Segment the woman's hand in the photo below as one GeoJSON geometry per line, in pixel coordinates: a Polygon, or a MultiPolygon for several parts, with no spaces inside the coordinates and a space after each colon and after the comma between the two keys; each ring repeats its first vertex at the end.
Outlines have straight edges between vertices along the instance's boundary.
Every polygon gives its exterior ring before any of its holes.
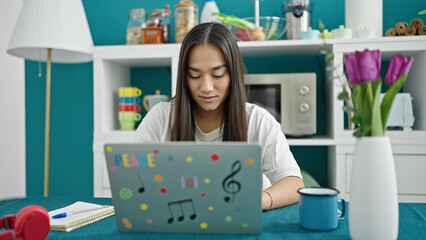
{"type": "Polygon", "coordinates": [[[299,193],[296,191],[300,188],[304,187],[303,180],[298,177],[289,176],[291,177],[286,177],[277,182],[273,185],[264,191],[263,191],[261,196],[262,202],[262,209],[265,210],[273,209],[282,207],[296,203],[299,199],[299,193]]]}

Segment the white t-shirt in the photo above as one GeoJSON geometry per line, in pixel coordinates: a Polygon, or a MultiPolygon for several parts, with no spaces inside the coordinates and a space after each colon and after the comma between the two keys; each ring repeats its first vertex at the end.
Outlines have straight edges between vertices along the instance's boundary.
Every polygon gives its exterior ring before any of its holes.
{"type": "MultiPolygon", "coordinates": [[[[281,179],[288,176],[296,176],[302,178],[300,169],[291,152],[287,141],[281,129],[281,126],[271,114],[264,109],[254,104],[246,103],[246,109],[248,128],[248,142],[254,142],[260,144],[262,151],[263,187],[264,189],[275,183],[281,179]]],[[[162,102],[155,105],[147,114],[136,131],[136,137],[137,141],[151,143],[155,142],[159,143],[171,141],[171,129],[174,118],[173,110],[174,102],[162,102]]],[[[222,141],[222,128],[218,128],[208,133],[203,133],[196,125],[195,137],[195,141],[222,141]]]]}

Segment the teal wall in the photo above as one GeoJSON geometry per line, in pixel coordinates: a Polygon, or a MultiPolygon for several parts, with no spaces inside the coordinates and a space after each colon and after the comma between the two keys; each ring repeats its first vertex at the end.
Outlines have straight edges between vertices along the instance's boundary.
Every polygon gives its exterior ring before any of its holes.
{"type": "MultiPolygon", "coordinates": [[[[52,82],[50,168],[50,196],[93,196],[93,190],[93,63],[81,64],[52,64],[52,82]]],[[[26,148],[27,196],[35,196],[43,194],[45,82],[45,63],[41,63],[42,77],[38,78],[39,62],[26,61],[25,68],[26,128],[26,148]]],[[[83,0],[86,13],[95,46],[125,44],[125,36],[129,8],[143,7],[149,11],[158,8],[163,8],[166,3],[170,4],[172,12],[179,0],[159,1],[142,0],[83,0]]],[[[323,77],[324,60],[322,56],[310,56],[296,57],[268,57],[259,62],[257,58],[244,58],[249,73],[286,72],[316,72],[318,76],[317,86],[318,106],[318,134],[324,134],[326,130],[325,105],[323,91],[324,82],[323,77]]],[[[307,170],[323,185],[327,186],[327,147],[291,147],[293,152],[301,167],[307,170]]],[[[170,94],[170,68],[136,68],[131,70],[132,85],[138,86],[147,94],[154,93],[154,89],[161,89],[163,93],[170,94]],[[158,79],[164,79],[162,85],[158,85],[158,79]]],[[[426,8],[423,0],[409,0],[405,1],[383,0],[384,31],[402,20],[408,22],[412,19],[418,17],[417,12],[426,8]]],[[[318,28],[318,19],[322,19],[328,29],[333,29],[344,23],[344,0],[311,0],[315,4],[312,16],[312,27],[318,28]]],[[[244,0],[216,0],[221,12],[242,17],[251,17],[254,13],[254,5],[252,1],[244,0]]],[[[268,0],[260,2],[260,16],[270,15],[282,16],[282,0],[268,0]]],[[[171,33],[174,42],[174,21],[171,22],[171,33]]],[[[204,1],[194,0],[200,8],[204,1]]]]}

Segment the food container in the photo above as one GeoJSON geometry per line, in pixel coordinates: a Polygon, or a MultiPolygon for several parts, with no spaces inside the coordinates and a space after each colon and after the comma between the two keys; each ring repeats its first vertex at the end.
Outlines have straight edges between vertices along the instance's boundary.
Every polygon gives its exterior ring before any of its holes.
{"type": "Polygon", "coordinates": [[[324,31],[320,33],[320,38],[323,39],[331,39],[332,37],[332,32],[330,32],[326,29],[324,30],[322,30],[324,31]]]}
{"type": "Polygon", "coordinates": [[[181,43],[188,32],[194,27],[198,24],[198,6],[191,1],[185,0],[181,0],[180,3],[175,6],[175,42],[177,43],[181,43]]]}
{"type": "Polygon", "coordinates": [[[144,44],[159,44],[163,43],[163,28],[158,26],[152,26],[154,27],[149,27],[143,28],[144,40],[144,44]]]}
{"type": "Polygon", "coordinates": [[[332,32],[332,37],[334,38],[347,39],[351,39],[352,37],[352,29],[348,28],[344,28],[343,24],[342,26],[341,24],[338,29],[333,29],[332,32]]]}
{"type": "Polygon", "coordinates": [[[320,31],[318,30],[313,29],[310,27],[309,26],[307,31],[304,31],[300,32],[300,39],[319,39],[320,35],[320,31]]]}
{"type": "Polygon", "coordinates": [[[279,39],[284,35],[285,31],[285,19],[274,16],[265,16],[263,17],[259,17],[259,28],[253,29],[255,26],[255,22],[256,22],[254,17],[248,18],[244,18],[237,20],[235,17],[235,20],[240,22],[245,21],[252,24],[244,27],[238,27],[229,23],[224,23],[228,26],[239,41],[256,41],[271,40],[275,40],[279,39]]]}
{"type": "Polygon", "coordinates": [[[157,25],[163,29],[163,42],[166,43],[170,43],[170,16],[171,12],[169,9],[169,5],[165,5],[165,9],[156,9],[152,11],[151,12],[151,18],[159,21],[159,25],[157,25]]]}
{"type": "Polygon", "coordinates": [[[146,27],[146,12],[144,8],[135,8],[129,10],[129,18],[127,26],[126,43],[128,45],[136,44],[140,44],[143,43],[143,39],[142,28],[146,27]]]}

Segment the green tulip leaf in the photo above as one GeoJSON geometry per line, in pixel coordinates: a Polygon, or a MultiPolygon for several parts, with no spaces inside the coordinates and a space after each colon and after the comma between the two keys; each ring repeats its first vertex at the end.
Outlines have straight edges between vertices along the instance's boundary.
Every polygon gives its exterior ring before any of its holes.
{"type": "Polygon", "coordinates": [[[361,131],[359,128],[358,130],[354,131],[353,136],[359,138],[361,138],[363,136],[361,131]]]}
{"type": "Polygon", "coordinates": [[[371,126],[372,136],[384,136],[384,131],[382,125],[382,120],[380,108],[380,100],[381,88],[382,82],[380,78],[378,79],[380,80],[373,84],[374,85],[373,87],[375,90],[374,94],[374,98],[372,108],[372,119],[371,126]]]}
{"type": "Polygon", "coordinates": [[[361,120],[362,119],[358,116],[353,116],[355,117],[351,117],[353,118],[351,119],[354,124],[360,124],[361,120]]]}
{"type": "Polygon", "coordinates": [[[368,129],[372,130],[371,129],[372,119],[372,105],[373,99],[372,86],[371,82],[363,83],[364,87],[364,96],[362,103],[362,111],[363,115],[361,125],[361,129],[364,135],[370,135],[368,129]]]}
{"type": "Polygon", "coordinates": [[[407,73],[404,73],[394,84],[390,86],[383,99],[381,105],[382,125],[383,131],[385,131],[386,130],[387,122],[389,115],[394,99],[396,95],[400,90],[405,82],[407,78],[407,73]]]}

